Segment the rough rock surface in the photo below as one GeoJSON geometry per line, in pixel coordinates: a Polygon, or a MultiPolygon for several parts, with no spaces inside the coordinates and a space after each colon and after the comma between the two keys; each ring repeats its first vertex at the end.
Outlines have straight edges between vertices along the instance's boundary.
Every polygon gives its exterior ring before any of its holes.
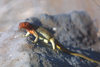
{"type": "MultiPolygon", "coordinates": [[[[79,57],[77,57],[63,53],[64,52],[57,52],[53,51],[51,47],[45,46],[48,45],[40,42],[39,42],[36,44],[32,44],[31,41],[31,34],[30,36],[26,38],[22,37],[23,32],[18,31],[18,24],[13,25],[11,29],[6,32],[4,32],[0,33],[0,67],[94,67],[98,66],[97,64],[93,63],[79,57]]],[[[92,49],[89,47],[95,43],[97,39],[96,35],[96,31],[91,19],[88,15],[87,13],[83,12],[78,12],[76,11],[69,14],[53,15],[42,14],[42,15],[34,17],[29,18],[24,21],[29,21],[34,24],[45,27],[46,28],[56,36],[54,37],[60,41],[65,47],[72,51],[83,54],[93,59],[100,61],[100,53],[98,53],[94,51],[90,50],[92,49]]]]}

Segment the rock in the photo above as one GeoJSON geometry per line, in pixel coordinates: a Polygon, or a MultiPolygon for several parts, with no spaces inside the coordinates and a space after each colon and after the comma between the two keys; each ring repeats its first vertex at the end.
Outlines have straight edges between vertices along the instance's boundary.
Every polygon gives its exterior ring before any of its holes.
{"type": "MultiPolygon", "coordinates": [[[[60,51],[57,52],[52,50],[51,45],[52,44],[44,44],[44,43],[39,41],[37,44],[30,43],[33,37],[31,34],[29,37],[26,38],[21,35],[25,33],[23,33],[18,30],[18,24],[16,24],[10,29],[6,32],[0,33],[0,67],[96,67],[98,64],[93,63],[79,57],[71,56],[73,55],[66,54],[60,51]],[[48,45],[50,46],[47,46],[48,45]]],[[[25,20],[26,21],[31,21],[29,22],[37,25],[42,26],[49,30],[52,34],[54,34],[56,39],[57,39],[69,50],[79,53],[81,53],[93,59],[98,60],[100,61],[100,53],[98,53],[89,49],[88,47],[95,43],[96,35],[95,27],[93,26],[92,21],[89,16],[84,12],[80,12],[76,11],[69,14],[51,15],[43,14],[39,16],[35,17],[32,17],[25,20]],[[57,30],[53,30],[54,27],[57,30]]]]}

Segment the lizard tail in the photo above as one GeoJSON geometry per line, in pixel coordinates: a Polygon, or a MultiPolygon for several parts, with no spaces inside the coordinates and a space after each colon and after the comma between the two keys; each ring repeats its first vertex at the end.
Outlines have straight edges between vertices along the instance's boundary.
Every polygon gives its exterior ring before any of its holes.
{"type": "Polygon", "coordinates": [[[100,62],[92,59],[81,54],[75,53],[70,53],[71,55],[78,56],[82,58],[95,63],[100,64],[100,62]]]}
{"type": "Polygon", "coordinates": [[[57,48],[65,53],[75,56],[77,56],[87,60],[95,63],[100,64],[100,61],[97,61],[85,56],[81,54],[75,53],[74,52],[70,51],[67,49],[56,40],[56,44],[58,44],[56,46],[57,48]]]}

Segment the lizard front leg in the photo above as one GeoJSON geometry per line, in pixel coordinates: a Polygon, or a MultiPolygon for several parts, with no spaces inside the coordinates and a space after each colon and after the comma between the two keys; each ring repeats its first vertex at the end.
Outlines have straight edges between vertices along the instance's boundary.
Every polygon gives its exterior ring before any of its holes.
{"type": "Polygon", "coordinates": [[[28,31],[25,35],[21,35],[24,37],[28,37],[30,33],[28,31]]]}
{"type": "Polygon", "coordinates": [[[25,36],[27,36],[25,37],[29,36],[30,33],[28,31],[25,36]]]}
{"type": "MultiPolygon", "coordinates": [[[[35,40],[31,42],[36,43],[38,40],[38,35],[34,34],[33,35],[35,36],[35,40]]],[[[23,36],[25,37],[27,37],[32,33],[28,32],[23,36]]]]}
{"type": "Polygon", "coordinates": [[[33,31],[28,31],[35,36],[35,40],[31,42],[36,43],[37,42],[39,37],[37,33],[35,32],[37,31],[31,30],[33,31]]]}

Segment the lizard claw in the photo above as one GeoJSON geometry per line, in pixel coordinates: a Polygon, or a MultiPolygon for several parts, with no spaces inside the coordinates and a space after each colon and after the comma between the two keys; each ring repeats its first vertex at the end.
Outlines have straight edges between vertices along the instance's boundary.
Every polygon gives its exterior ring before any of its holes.
{"type": "Polygon", "coordinates": [[[33,42],[32,40],[32,43],[36,43],[37,42],[36,38],[33,42]]]}
{"type": "Polygon", "coordinates": [[[56,49],[52,49],[57,53],[58,53],[60,52],[56,49]]]}

